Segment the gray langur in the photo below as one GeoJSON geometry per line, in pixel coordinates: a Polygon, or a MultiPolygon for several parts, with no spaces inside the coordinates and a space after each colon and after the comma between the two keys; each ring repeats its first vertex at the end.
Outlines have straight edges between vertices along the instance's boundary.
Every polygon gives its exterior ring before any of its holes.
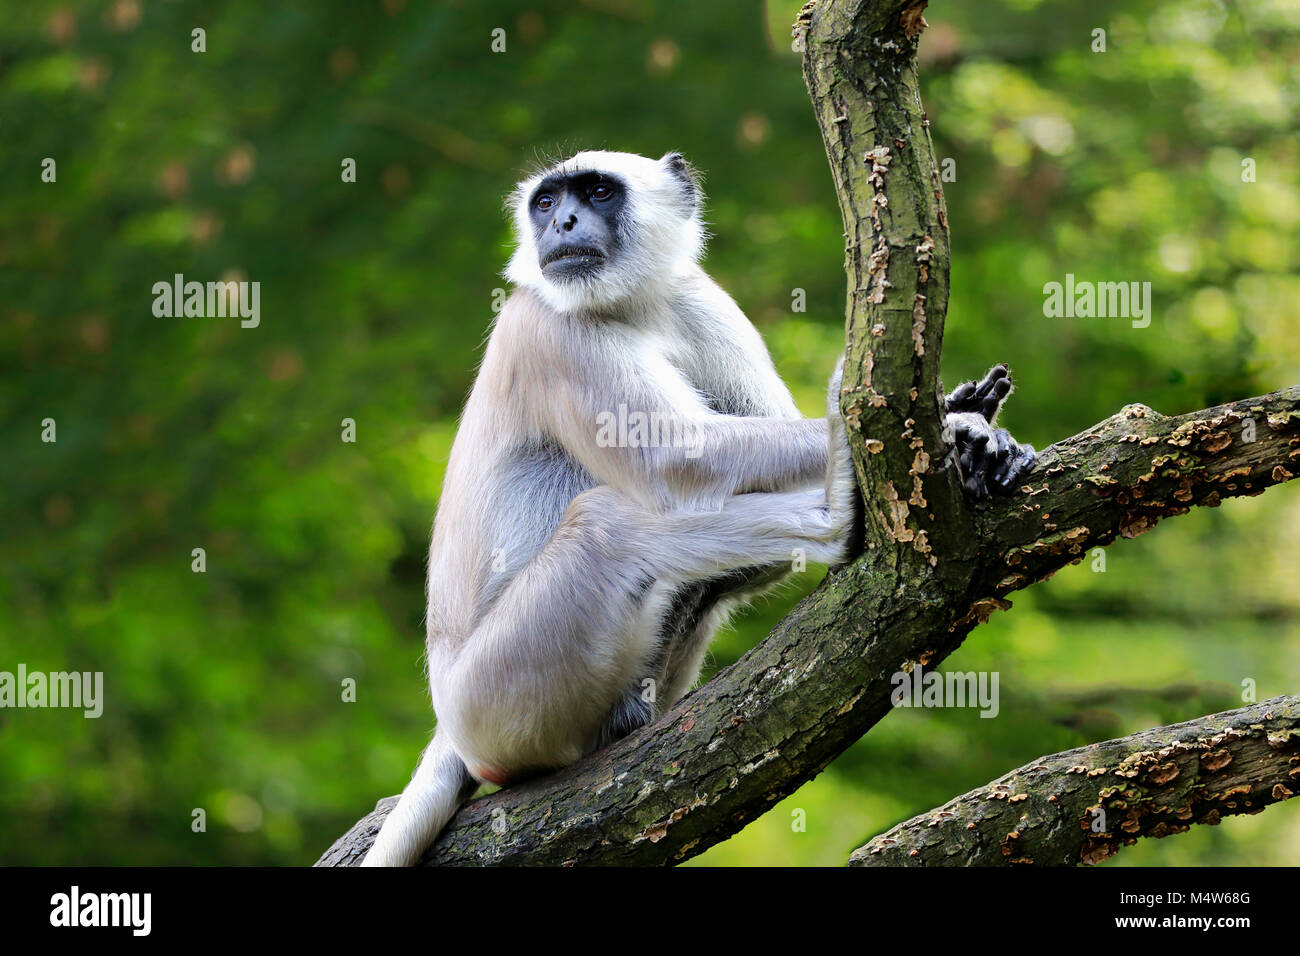
{"type": "MultiPolygon", "coordinates": [[[[753,324],[697,263],[704,245],[699,184],[680,153],[653,159],[617,152],[582,152],[523,181],[511,195],[517,246],[505,273],[516,288],[498,315],[453,445],[433,530],[427,581],[427,668],[437,723],[432,742],[364,861],[364,866],[415,864],[455,811],[482,783],[505,786],[565,765],[652,720],[692,688],[711,638],[733,608],[783,577],[798,557],[833,565],[847,559],[858,497],[839,405],[839,368],[830,382],[826,418],[802,418],[753,324]]],[[[965,487],[973,496],[1008,490],[1034,465],[1034,452],[991,424],[1012,384],[1004,368],[954,391],[947,404],[965,487]]]]}

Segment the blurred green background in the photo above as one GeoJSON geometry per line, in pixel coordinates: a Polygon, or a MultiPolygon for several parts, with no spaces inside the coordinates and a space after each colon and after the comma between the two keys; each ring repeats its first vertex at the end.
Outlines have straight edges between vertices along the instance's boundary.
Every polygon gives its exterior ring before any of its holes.
{"type": "MultiPolygon", "coordinates": [[[[0,710],[0,863],[307,864],[380,797],[401,790],[433,724],[421,673],[423,556],[458,410],[474,373],[510,243],[501,198],[535,156],[594,146],[657,155],[680,148],[706,173],[712,241],[705,264],[756,322],[809,415],[843,339],[842,224],[789,32],[799,0],[660,4],[643,1],[117,2],[6,3],[0,22],[0,669],[104,671],[106,708],[98,721],[64,710],[0,710]],[[201,281],[235,277],[261,282],[261,327],[221,318],[155,319],[151,286],[179,272],[201,281]],[[57,444],[39,440],[44,417],[57,420],[57,444]],[[207,573],[190,572],[194,547],[207,549],[207,573]],[[356,419],[356,444],[339,440],[343,417],[356,419]],[[57,160],[57,182],[40,181],[43,158],[57,160]],[[806,290],[807,313],[791,312],[792,289],[806,290]],[[355,158],[357,182],[341,182],[340,162],[355,158]],[[207,832],[191,832],[193,808],[207,811],[207,832]],[[206,53],[191,52],[193,28],[206,29],[206,53]],[[356,703],[341,700],[344,679],[357,680],[356,703]],[[505,29],[506,51],[490,51],[495,28],[505,29]]],[[[1004,423],[1040,448],[1137,401],[1171,414],[1300,383],[1300,140],[1300,7],[1289,0],[967,0],[932,4],[920,50],[924,92],[937,156],[955,160],[956,180],[945,184],[953,239],[952,290],[944,368],[949,385],[1008,360],[1020,387],[1004,423]],[[1045,319],[1041,286],[1068,273],[1095,281],[1151,281],[1156,315],[1146,330],[1117,319],[1045,319]],[[1092,52],[1094,28],[1106,29],[1106,53],[1092,52]],[[1242,182],[1242,159],[1254,159],[1256,182],[1242,182]]],[[[867,837],[1042,754],[1239,705],[1245,678],[1261,698],[1300,690],[1300,488],[1287,486],[1162,524],[1157,533],[1111,547],[1101,574],[1090,559],[1029,590],[970,638],[948,666],[1000,672],[1001,716],[987,721],[973,710],[899,711],[773,812],[697,861],[715,864],[839,864],[867,837]],[[806,832],[792,831],[793,809],[807,811],[806,832]]],[[[1300,863],[1300,809],[1288,805],[1122,852],[1114,865],[1300,863]]],[[[713,667],[736,660],[814,580],[812,574],[747,614],[716,643],[713,667]]]]}

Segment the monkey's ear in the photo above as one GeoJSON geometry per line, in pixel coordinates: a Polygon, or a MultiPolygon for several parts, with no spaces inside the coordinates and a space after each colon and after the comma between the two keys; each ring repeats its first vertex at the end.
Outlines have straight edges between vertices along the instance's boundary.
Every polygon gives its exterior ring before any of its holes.
{"type": "Polygon", "coordinates": [[[693,208],[697,208],[702,198],[702,191],[697,173],[680,152],[673,151],[665,154],[660,161],[675,179],[680,182],[684,192],[693,208]]]}

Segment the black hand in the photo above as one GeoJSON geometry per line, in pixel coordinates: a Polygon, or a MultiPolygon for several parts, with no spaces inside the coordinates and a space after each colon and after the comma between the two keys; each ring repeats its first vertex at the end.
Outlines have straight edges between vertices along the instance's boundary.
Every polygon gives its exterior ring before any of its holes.
{"type": "Polygon", "coordinates": [[[965,492],[975,498],[1012,493],[1038,462],[1036,453],[1032,446],[1017,443],[1007,430],[994,428],[992,424],[1013,387],[1007,365],[997,365],[982,380],[964,383],[946,398],[945,406],[957,449],[959,467],[965,492]]]}
{"type": "Polygon", "coordinates": [[[1008,367],[1002,364],[993,367],[982,380],[964,383],[956,388],[951,395],[947,396],[945,407],[947,412],[968,412],[981,415],[986,421],[992,422],[1012,389],[1012,383],[1008,367]]]}

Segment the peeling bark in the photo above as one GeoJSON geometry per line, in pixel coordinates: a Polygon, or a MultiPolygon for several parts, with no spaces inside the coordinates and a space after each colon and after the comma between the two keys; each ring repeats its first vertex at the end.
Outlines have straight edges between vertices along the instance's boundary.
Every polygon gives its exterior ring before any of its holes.
{"type": "Polygon", "coordinates": [[[1185,832],[1194,824],[1217,825],[1226,816],[1257,813],[1300,792],[1300,697],[1285,697],[1040,758],[988,784],[907,821],[872,839],[850,856],[849,866],[995,866],[1096,864],[1143,837],[1160,838],[1185,832]]]}
{"type": "MultiPolygon", "coordinates": [[[[1088,548],[1147,531],[1161,518],[1289,480],[1300,466],[1300,387],[1188,415],[1167,418],[1137,405],[1045,451],[1030,481],[1013,497],[970,505],[964,498],[941,431],[939,364],[948,294],[947,216],[913,66],[916,38],[923,27],[922,4],[880,0],[822,0],[806,5],[795,26],[805,42],[804,71],[828,155],[845,222],[848,350],[841,407],[849,428],[866,517],[866,549],[852,564],[834,571],[762,643],[654,722],[566,770],[471,802],[456,815],[426,856],[425,864],[674,864],[726,839],[810,779],[889,712],[892,674],[943,660],[977,624],[1010,605],[1005,596],[1081,557],[1088,548]],[[1246,416],[1256,421],[1255,441],[1243,440],[1246,416]]],[[[364,854],[393,801],[390,797],[339,839],[320,859],[320,865],[355,865],[364,854]]]]}

